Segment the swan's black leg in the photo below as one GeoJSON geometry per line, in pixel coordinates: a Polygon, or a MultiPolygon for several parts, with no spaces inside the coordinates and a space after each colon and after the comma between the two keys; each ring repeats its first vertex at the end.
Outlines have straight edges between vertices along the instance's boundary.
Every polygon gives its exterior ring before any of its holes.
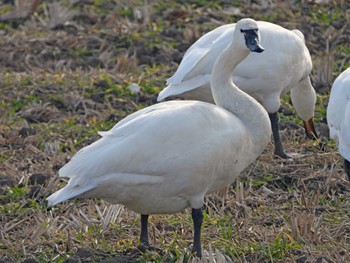
{"type": "Polygon", "coordinates": [[[194,227],[194,240],[193,245],[192,252],[195,252],[197,257],[202,257],[201,238],[201,228],[203,220],[202,208],[199,209],[192,209],[192,216],[194,227]]]}
{"type": "Polygon", "coordinates": [[[148,219],[149,215],[143,215],[142,213],[141,218],[141,227],[140,242],[142,245],[149,246],[148,233],[148,219]]]}
{"type": "Polygon", "coordinates": [[[280,136],[279,132],[278,121],[278,117],[277,112],[273,113],[269,113],[269,116],[271,124],[275,146],[275,154],[280,157],[285,159],[290,158],[285,152],[284,149],[280,136]]]}
{"type": "Polygon", "coordinates": [[[344,169],[348,177],[348,178],[350,182],[350,162],[348,160],[344,159],[344,169]]]}

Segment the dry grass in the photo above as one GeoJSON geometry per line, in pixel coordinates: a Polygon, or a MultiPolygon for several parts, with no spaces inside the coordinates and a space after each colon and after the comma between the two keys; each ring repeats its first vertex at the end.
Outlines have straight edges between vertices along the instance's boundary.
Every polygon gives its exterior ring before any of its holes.
{"type": "MultiPolygon", "coordinates": [[[[272,145],[266,151],[259,160],[248,168],[237,183],[219,195],[211,195],[206,200],[206,213],[203,230],[203,243],[209,262],[224,262],[224,255],[234,262],[259,262],[263,261],[284,262],[294,262],[303,258],[308,262],[313,262],[321,257],[344,262],[350,260],[349,247],[349,199],[350,183],[343,177],[341,160],[333,147],[324,152],[316,151],[312,141],[293,136],[283,136],[284,140],[295,144],[287,143],[286,147],[303,156],[293,160],[279,160],[271,155],[272,145]]],[[[44,171],[49,171],[54,164],[64,162],[67,154],[50,155],[33,146],[36,140],[29,136],[23,141],[27,146],[22,149],[7,150],[6,154],[15,156],[2,164],[7,176],[11,175],[9,171],[14,171],[13,178],[20,178],[20,183],[24,185],[25,195],[14,204],[14,200],[2,200],[1,249],[7,259],[32,258],[45,253],[45,260],[58,260],[68,254],[74,256],[80,248],[90,249],[95,258],[116,257],[126,250],[129,258],[135,260],[141,255],[132,248],[137,246],[139,231],[139,216],[119,205],[111,205],[99,200],[73,201],[46,212],[44,198],[62,183],[53,176],[33,194],[33,186],[28,184],[28,175],[44,171]],[[21,156],[21,160],[16,159],[16,155],[21,156]],[[28,146],[27,141],[33,143],[28,146]]],[[[195,258],[188,257],[188,249],[192,242],[192,226],[189,212],[172,215],[152,215],[150,221],[150,241],[161,250],[146,253],[145,258],[158,257],[172,261],[181,253],[176,261],[197,262],[195,258]]],[[[10,137],[3,143],[10,145],[10,137]]]]}
{"type": "MultiPolygon", "coordinates": [[[[55,24],[63,24],[63,29],[53,31],[48,29],[49,18],[54,9],[45,2],[38,6],[37,13],[17,27],[0,23],[6,29],[4,37],[0,38],[0,99],[0,262],[22,262],[29,259],[41,262],[199,262],[188,252],[192,242],[192,223],[189,211],[172,215],[152,215],[150,219],[150,239],[156,250],[142,251],[136,250],[140,228],[138,215],[118,205],[110,205],[100,200],[70,201],[51,210],[46,209],[45,197],[66,183],[57,178],[57,171],[77,150],[97,139],[96,130],[106,130],[130,113],[155,102],[156,93],[164,86],[165,79],[173,73],[183,53],[195,39],[217,25],[234,21],[243,16],[272,21],[291,28],[303,30],[314,61],[312,81],[319,94],[315,116],[319,130],[325,126],[325,109],[332,80],[348,65],[349,52],[348,5],[344,0],[337,9],[332,4],[286,3],[279,1],[259,1],[260,5],[246,1],[237,9],[226,3],[203,3],[196,1],[181,5],[171,1],[161,4],[156,1],[102,1],[100,6],[96,1],[95,5],[85,3],[82,8],[73,10],[75,18],[66,28],[65,22],[71,18],[57,13],[55,24]],[[143,87],[139,94],[131,95],[127,88],[133,82],[143,87]]],[[[342,161],[333,143],[323,136],[317,142],[306,139],[287,97],[283,99],[283,110],[291,109],[292,115],[282,115],[282,137],[286,150],[295,154],[293,160],[282,160],[272,156],[272,143],[257,161],[247,168],[232,186],[206,198],[203,232],[204,262],[350,262],[349,183],[343,174],[342,161]]],[[[56,10],[66,10],[63,4],[56,10]]]]}

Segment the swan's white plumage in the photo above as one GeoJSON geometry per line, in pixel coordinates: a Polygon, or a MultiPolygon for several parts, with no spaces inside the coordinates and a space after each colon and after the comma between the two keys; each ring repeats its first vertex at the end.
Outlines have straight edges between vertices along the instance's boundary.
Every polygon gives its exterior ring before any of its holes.
{"type": "MultiPolygon", "coordinates": [[[[237,29],[231,36],[235,35],[234,41],[226,51],[227,56],[220,56],[216,68],[218,68],[212,87],[213,93],[218,95],[218,106],[200,101],[175,101],[160,103],[131,114],[117,124],[109,131],[100,133],[102,138],[78,152],[59,172],[60,176],[70,178],[69,183],[62,189],[47,198],[50,206],[74,197],[98,197],[110,202],[123,204],[130,209],[141,214],[172,213],[191,207],[197,209],[202,206],[205,195],[233,182],[240,172],[258,157],[267,145],[271,135],[271,128],[267,113],[260,104],[233,85],[230,79],[231,73],[236,65],[248,55],[249,51],[245,44],[243,34],[237,29]]],[[[240,27],[257,29],[255,21],[249,19],[241,22],[240,27]]]]}
{"type": "MultiPolygon", "coordinates": [[[[298,30],[288,30],[278,25],[262,21],[258,21],[259,30],[262,38],[261,43],[265,50],[262,54],[250,53],[248,57],[237,66],[233,73],[233,81],[238,87],[259,101],[269,113],[277,112],[280,106],[280,96],[284,94],[300,84],[298,82],[308,79],[303,88],[307,90],[309,97],[301,96],[294,96],[295,107],[297,112],[304,121],[308,121],[313,116],[316,99],[315,92],[308,77],[312,69],[312,61],[308,50],[306,46],[303,34],[298,30]]],[[[158,102],[168,97],[177,96],[187,99],[194,99],[214,103],[210,91],[210,76],[215,60],[222,51],[230,42],[230,37],[235,28],[235,24],[229,24],[217,28],[204,35],[189,48],[185,54],[175,74],[167,80],[168,87],[161,91],[158,97],[158,102]]]]}
{"type": "Polygon", "coordinates": [[[217,28],[210,33],[212,34],[206,34],[198,40],[196,45],[192,45],[186,52],[180,65],[176,73],[170,78],[167,81],[168,84],[179,84],[185,80],[187,80],[197,75],[202,75],[206,73],[210,74],[215,61],[219,53],[229,45],[232,39],[232,35],[235,28],[230,25],[224,25],[217,28]],[[207,69],[207,61],[211,61],[211,67],[209,71],[207,69]],[[195,66],[197,68],[194,70],[195,66]]]}
{"type": "Polygon", "coordinates": [[[49,204],[52,205],[79,195],[83,197],[97,196],[112,203],[121,203],[133,210],[140,213],[167,213],[180,211],[189,206],[196,207],[201,207],[204,195],[232,182],[235,175],[239,174],[251,161],[257,157],[253,151],[254,145],[236,117],[227,111],[212,104],[194,101],[174,101],[154,105],[129,116],[129,121],[119,123],[109,131],[104,133],[102,138],[78,152],[67,165],[60,170],[59,176],[71,178],[67,186],[49,198],[49,204]],[[185,133],[188,136],[177,136],[185,133]],[[215,111],[215,119],[211,116],[215,111]],[[204,122],[207,126],[202,128],[204,122]],[[236,152],[241,152],[238,157],[236,152]]]}
{"type": "Polygon", "coordinates": [[[328,125],[330,129],[330,137],[335,140],[338,146],[340,154],[347,160],[350,161],[350,68],[349,68],[340,74],[334,82],[332,86],[331,92],[327,109],[327,119],[328,125]]]}

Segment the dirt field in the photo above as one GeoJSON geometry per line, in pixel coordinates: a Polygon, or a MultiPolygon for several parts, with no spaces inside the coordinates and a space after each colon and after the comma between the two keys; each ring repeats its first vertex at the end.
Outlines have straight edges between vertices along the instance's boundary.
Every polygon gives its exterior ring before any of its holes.
{"type": "Polygon", "coordinates": [[[206,0],[176,1],[107,0],[23,1],[0,0],[0,262],[197,262],[188,249],[192,246],[192,221],[189,211],[172,215],[151,215],[150,220],[150,239],[156,249],[149,251],[136,250],[140,231],[140,216],[120,206],[108,204],[100,200],[70,201],[47,211],[45,198],[67,182],[57,178],[57,172],[78,150],[99,138],[96,131],[109,129],[117,122],[134,111],[155,103],[158,92],[165,87],[165,80],[174,73],[186,50],[202,35],[220,25],[235,22],[244,17],[273,22],[290,29],[297,28],[303,32],[313,60],[312,82],[317,94],[315,117],[316,128],[320,135],[320,140],[309,140],[304,134],[301,121],[297,116],[291,104],[289,95],[283,96],[280,117],[281,135],[287,152],[295,154],[293,159],[284,160],[273,156],[272,142],[258,160],[246,169],[235,183],[220,194],[207,197],[202,235],[205,252],[204,262],[327,262],[350,262],[350,184],[343,173],[343,163],[334,143],[327,138],[326,109],[332,81],[350,65],[350,4],[346,1],[284,1],[270,0],[244,1],[206,0]],[[128,87],[133,83],[139,85],[142,90],[134,95],[128,87]]]}

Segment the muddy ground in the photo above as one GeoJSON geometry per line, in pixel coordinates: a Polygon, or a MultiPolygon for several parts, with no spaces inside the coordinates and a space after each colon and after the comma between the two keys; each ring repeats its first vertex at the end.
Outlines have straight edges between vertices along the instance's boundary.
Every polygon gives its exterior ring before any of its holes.
{"type": "Polygon", "coordinates": [[[97,131],[109,129],[117,122],[132,112],[156,102],[157,93],[165,86],[165,80],[174,73],[186,50],[202,35],[220,25],[234,22],[244,17],[270,21],[290,29],[297,28],[303,32],[313,60],[312,83],[318,95],[315,120],[320,139],[313,141],[305,137],[302,127],[287,96],[282,99],[280,132],[288,152],[299,154],[292,160],[281,160],[272,154],[272,144],[257,161],[244,172],[239,180],[220,197],[212,196],[207,199],[207,215],[204,233],[204,247],[208,250],[209,245],[235,262],[350,262],[349,183],[343,174],[342,161],[333,142],[329,141],[325,116],[329,93],[333,80],[349,65],[350,47],[350,5],[345,1],[176,1],[93,1],[85,0],[55,1],[3,1],[0,4],[0,218],[1,225],[0,246],[0,262],[180,262],[192,259],[188,252],[183,259],[180,254],[191,244],[191,220],[186,214],[152,217],[152,240],[160,249],[152,252],[135,251],[139,228],[137,215],[122,208],[112,207],[100,200],[68,203],[55,210],[46,210],[45,197],[66,183],[56,178],[58,169],[67,162],[76,151],[98,138],[97,131]],[[141,87],[141,91],[134,95],[128,88],[133,82],[141,87]]]}

